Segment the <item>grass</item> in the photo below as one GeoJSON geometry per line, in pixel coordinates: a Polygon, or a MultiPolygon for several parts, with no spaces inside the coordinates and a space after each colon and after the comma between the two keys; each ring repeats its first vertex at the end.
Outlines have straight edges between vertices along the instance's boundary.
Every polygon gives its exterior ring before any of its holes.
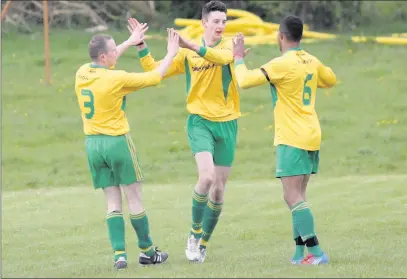
{"type": "Polygon", "coordinates": [[[208,248],[208,255],[204,265],[190,265],[184,256],[185,238],[190,222],[190,204],[191,184],[159,184],[149,185],[144,188],[145,203],[151,224],[152,238],[156,243],[170,252],[170,261],[163,266],[141,268],[138,264],[138,252],[136,236],[126,217],[126,231],[129,254],[129,269],[118,274],[113,270],[105,223],[102,193],[95,194],[87,185],[57,189],[25,190],[16,192],[8,191],[3,194],[3,277],[85,277],[89,278],[100,277],[108,278],[117,277],[192,277],[196,278],[215,277],[292,277],[354,277],[401,277],[407,273],[407,267],[400,263],[404,262],[407,238],[405,231],[407,220],[405,216],[407,201],[404,188],[407,175],[385,175],[381,176],[361,176],[314,180],[309,194],[321,243],[331,258],[331,265],[321,267],[292,267],[288,261],[292,251],[290,214],[283,203],[279,182],[274,180],[250,182],[231,180],[227,193],[227,201],[215,234],[208,248]]]}
{"type": "MultiPolygon", "coordinates": [[[[81,120],[73,86],[75,70],[88,61],[87,44],[90,35],[83,32],[52,29],[51,37],[52,63],[52,86],[45,86],[43,34],[38,32],[30,35],[3,34],[2,49],[2,225],[2,277],[131,277],[196,277],[200,276],[221,277],[401,277],[407,272],[402,264],[406,250],[405,213],[407,202],[405,195],[407,156],[405,137],[407,133],[407,102],[404,59],[407,55],[406,47],[369,44],[361,45],[343,41],[308,44],[303,47],[334,69],[340,82],[334,89],[318,91],[317,108],[323,131],[320,174],[311,181],[309,196],[321,242],[332,258],[332,263],[329,267],[303,269],[290,266],[287,262],[292,249],[290,215],[283,202],[279,182],[274,179],[275,155],[273,145],[273,118],[270,92],[267,85],[241,92],[242,117],[239,121],[239,132],[236,159],[230,180],[222,219],[211,242],[207,263],[201,266],[190,266],[184,259],[185,233],[189,226],[191,189],[196,180],[196,168],[188,146],[185,127],[187,113],[185,107],[185,78],[181,76],[166,80],[159,86],[138,91],[128,98],[127,113],[132,129],[131,134],[137,147],[147,181],[143,194],[150,219],[154,241],[172,254],[167,266],[143,269],[136,266],[137,254],[135,234],[128,228],[128,242],[130,249],[130,269],[117,275],[111,271],[111,258],[104,221],[103,193],[93,191],[84,150],[84,139],[81,120]]],[[[246,60],[251,68],[258,67],[279,54],[277,46],[256,46],[246,60]]],[[[119,61],[118,67],[130,71],[140,71],[137,52],[131,49],[119,61]]],[[[160,40],[148,40],[149,46],[155,57],[163,57],[166,45],[160,40]]],[[[127,32],[114,32],[117,42],[124,40],[127,32]]]]}
{"type": "MultiPolygon", "coordinates": [[[[74,75],[79,66],[88,61],[86,45],[90,35],[78,32],[54,30],[51,36],[52,64],[52,86],[47,87],[44,83],[43,37],[39,32],[30,36],[7,34],[3,41],[2,103],[3,115],[2,119],[4,136],[2,161],[4,170],[2,181],[3,189],[10,190],[66,185],[91,184],[83,146],[84,140],[80,115],[73,87],[74,75]]],[[[407,49],[401,46],[363,45],[340,41],[305,45],[306,50],[317,55],[323,62],[334,69],[340,82],[334,89],[318,91],[317,108],[321,122],[323,134],[321,175],[333,176],[393,173],[403,173],[407,167],[407,151],[405,147],[405,135],[407,131],[407,99],[404,73],[405,65],[403,60],[396,57],[406,57],[407,49]]],[[[187,113],[185,106],[185,77],[180,76],[164,81],[161,85],[136,92],[128,98],[128,116],[143,168],[149,183],[195,182],[196,168],[188,146],[185,127],[187,113]]],[[[231,179],[250,180],[271,177],[275,163],[274,156],[272,123],[273,119],[270,89],[267,85],[241,92],[241,107],[244,114],[239,123],[239,133],[236,160],[231,179]]],[[[259,66],[280,54],[275,46],[257,46],[247,59],[249,67],[259,66]]],[[[131,49],[120,59],[118,67],[127,70],[139,71],[138,53],[131,49]]],[[[162,58],[166,47],[161,40],[149,40],[149,46],[154,55],[162,58]]],[[[124,40],[126,33],[115,33],[118,42],[124,40]]]]}

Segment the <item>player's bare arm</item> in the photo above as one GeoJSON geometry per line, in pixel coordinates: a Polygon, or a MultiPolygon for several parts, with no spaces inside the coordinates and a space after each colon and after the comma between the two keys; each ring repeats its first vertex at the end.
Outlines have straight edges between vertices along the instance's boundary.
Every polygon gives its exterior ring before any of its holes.
{"type": "MultiPolygon", "coordinates": [[[[165,62],[164,60],[156,61],[148,50],[148,47],[144,39],[136,45],[138,51],[140,56],[140,61],[143,68],[145,72],[154,70],[161,66],[162,63],[165,62]]],[[[163,78],[166,78],[175,75],[184,73],[185,69],[184,66],[184,62],[183,53],[179,51],[179,47],[177,47],[175,55],[172,59],[169,68],[167,69],[163,78]]],[[[127,27],[130,33],[144,25],[134,18],[129,18],[127,27]]],[[[179,46],[179,35],[174,29],[170,29],[172,34],[176,33],[176,41],[177,41],[176,45],[179,46]]]]}
{"type": "Polygon", "coordinates": [[[158,67],[153,70],[142,73],[128,73],[124,72],[119,75],[123,85],[123,87],[132,89],[131,91],[127,90],[122,93],[127,94],[135,90],[156,85],[160,83],[162,78],[164,77],[174,58],[177,54],[179,47],[179,38],[177,33],[172,29],[167,29],[168,35],[167,54],[158,67]]]}
{"type": "MultiPolygon", "coordinates": [[[[146,23],[140,23],[137,19],[133,18],[129,18],[128,20],[128,24],[127,28],[131,34],[135,31],[133,30],[139,29],[139,27],[146,23]]],[[[144,39],[143,37],[143,39],[140,43],[136,44],[137,50],[140,51],[147,48],[147,45],[144,39]]]]}
{"type": "Polygon", "coordinates": [[[167,55],[165,57],[157,68],[156,70],[160,73],[161,77],[164,77],[166,73],[178,52],[179,48],[179,35],[175,30],[171,28],[172,29],[167,29],[168,35],[167,51],[167,55]]]}
{"type": "Polygon", "coordinates": [[[117,46],[117,58],[118,58],[131,46],[133,46],[138,45],[144,41],[144,36],[148,29],[148,26],[145,22],[144,24],[140,24],[136,26],[131,30],[129,38],[121,44],[117,46]]]}

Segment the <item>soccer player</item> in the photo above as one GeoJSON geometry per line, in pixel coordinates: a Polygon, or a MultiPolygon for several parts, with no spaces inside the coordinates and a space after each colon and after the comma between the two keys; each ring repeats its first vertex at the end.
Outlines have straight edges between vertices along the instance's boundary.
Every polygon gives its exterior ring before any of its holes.
{"type": "Polygon", "coordinates": [[[274,111],[275,133],[274,145],[277,146],[277,156],[276,177],[281,179],[284,191],[284,198],[292,213],[293,235],[296,246],[295,253],[292,259],[292,264],[321,264],[328,263],[328,258],[320,247],[314,228],[314,219],[306,199],[306,187],[311,174],[317,173],[319,162],[319,152],[321,140],[321,130],[315,107],[316,94],[317,88],[328,88],[336,85],[336,76],[330,68],[325,66],[315,57],[299,47],[303,32],[303,23],[297,16],[287,16],[281,20],[278,35],[278,42],[282,56],[273,59],[259,68],[252,70],[248,70],[243,59],[245,55],[244,38],[242,34],[238,34],[233,42],[236,77],[240,87],[246,89],[268,83],[271,89],[274,111]],[[304,258],[305,246],[310,253],[304,258]]]}
{"type": "MultiPolygon", "coordinates": [[[[207,244],[218,222],[224,201],[225,185],[229,176],[234,158],[237,134],[237,120],[240,116],[240,99],[234,75],[232,47],[232,39],[226,39],[222,37],[227,19],[227,9],[224,3],[217,1],[210,1],[203,6],[202,13],[202,22],[204,29],[203,37],[193,41],[189,41],[180,36],[180,50],[164,78],[181,74],[186,75],[187,107],[189,114],[187,121],[187,131],[190,147],[195,157],[198,171],[198,181],[194,189],[192,200],[192,222],[187,242],[186,256],[190,261],[201,262],[205,261],[207,244]]],[[[156,62],[145,44],[138,46],[141,63],[145,71],[153,70],[160,65],[162,61],[156,62]]],[[[129,19],[129,31],[139,24],[136,19],[129,19]]]]}
{"type": "Polygon", "coordinates": [[[125,244],[125,225],[122,210],[122,189],[127,199],[130,221],[138,237],[138,245],[141,251],[138,262],[142,265],[160,264],[167,260],[168,254],[153,246],[152,239],[150,235],[148,218],[141,201],[141,184],[143,176],[138,159],[136,149],[129,134],[130,128],[124,111],[126,104],[126,96],[132,92],[147,87],[159,84],[178,51],[179,45],[179,36],[173,29],[168,29],[168,52],[160,66],[151,71],[143,73],[130,73],[120,70],[113,69],[118,57],[128,48],[141,42],[148,27],[144,24],[133,31],[128,40],[117,47],[113,37],[106,35],[95,35],[89,43],[89,55],[93,62],[82,65],[76,73],[75,82],[75,89],[83,121],[83,127],[86,137],[85,146],[90,170],[95,189],[103,189],[106,198],[107,210],[106,222],[111,245],[114,255],[114,266],[118,269],[127,268],[127,254],[125,244]]]}

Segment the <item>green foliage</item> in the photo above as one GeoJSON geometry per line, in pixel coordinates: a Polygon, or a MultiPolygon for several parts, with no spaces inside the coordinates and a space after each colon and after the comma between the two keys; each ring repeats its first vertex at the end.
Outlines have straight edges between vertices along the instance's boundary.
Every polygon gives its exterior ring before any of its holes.
{"type": "Polygon", "coordinates": [[[293,14],[298,16],[304,20],[304,22],[310,25],[312,29],[341,29],[353,28],[354,26],[359,24],[361,1],[248,1],[248,5],[247,9],[256,12],[262,16],[265,21],[279,22],[282,17],[288,14],[293,14]]]}
{"type": "MultiPolygon", "coordinates": [[[[327,29],[344,31],[353,29],[362,24],[371,24],[380,23],[391,20],[406,21],[407,17],[407,2],[397,1],[329,1],[273,1],[246,0],[242,1],[224,1],[229,8],[243,9],[256,14],[266,21],[279,22],[284,15],[293,14],[300,17],[315,30],[322,30],[327,29]]],[[[171,6],[165,7],[169,10],[160,10],[160,12],[169,13],[171,17],[192,18],[198,19],[203,5],[209,1],[197,1],[187,2],[179,0],[171,0],[171,6]]]]}
{"type": "Polygon", "coordinates": [[[397,21],[407,21],[407,2],[403,1],[363,1],[363,18],[364,22],[369,24],[378,23],[397,21]]]}
{"type": "MultiPolygon", "coordinates": [[[[383,24],[393,21],[407,21],[407,2],[399,1],[363,1],[359,0],[345,1],[336,0],[332,1],[284,1],[235,0],[231,1],[224,1],[228,8],[242,9],[256,14],[266,21],[279,22],[284,15],[294,14],[300,17],[314,30],[337,30],[341,31],[352,30],[361,25],[372,25],[376,28],[383,24]]],[[[127,25],[127,17],[134,16],[144,22],[148,22],[152,28],[160,28],[167,27],[173,23],[175,18],[181,18],[200,19],[202,7],[209,0],[187,1],[180,0],[162,1],[93,1],[49,1],[51,27],[85,28],[97,25],[107,25],[121,29],[127,25]],[[83,13],[85,9],[89,13],[83,13]]],[[[10,11],[5,26],[10,24],[24,26],[29,30],[28,26],[42,24],[42,1],[32,1],[30,2],[15,2],[10,11]],[[20,18],[21,20],[12,20],[12,18],[20,18]]]]}
{"type": "MultiPolygon", "coordinates": [[[[245,1],[239,1],[225,2],[229,8],[234,8],[243,9],[256,14],[266,21],[279,22],[282,17],[288,14],[293,14],[299,16],[314,29],[337,29],[341,30],[354,28],[360,23],[361,15],[361,1],[269,1],[247,0],[245,1]]],[[[199,18],[202,5],[208,1],[200,1],[186,2],[178,0],[172,0],[172,13],[175,17],[190,18],[199,18]]]]}

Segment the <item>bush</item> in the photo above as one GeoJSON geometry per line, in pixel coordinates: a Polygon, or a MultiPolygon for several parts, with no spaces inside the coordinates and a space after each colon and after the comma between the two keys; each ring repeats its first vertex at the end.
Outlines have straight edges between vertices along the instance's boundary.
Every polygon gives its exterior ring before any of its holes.
{"type": "MultiPolygon", "coordinates": [[[[341,31],[350,30],[362,24],[369,25],[377,25],[391,21],[407,21],[407,2],[396,1],[276,1],[242,0],[224,1],[228,8],[243,9],[255,13],[266,21],[279,22],[282,17],[288,14],[293,14],[298,16],[314,30],[328,29],[341,31]]],[[[166,27],[172,23],[176,17],[200,19],[202,6],[210,0],[190,1],[177,0],[167,1],[153,1],[49,1],[50,26],[54,26],[72,28],[76,27],[85,28],[101,25],[121,28],[125,28],[128,16],[135,16],[141,21],[148,22],[152,28],[166,27]]],[[[30,26],[42,23],[42,1],[14,1],[5,19],[6,24],[12,24],[30,32],[30,26]]]]}

